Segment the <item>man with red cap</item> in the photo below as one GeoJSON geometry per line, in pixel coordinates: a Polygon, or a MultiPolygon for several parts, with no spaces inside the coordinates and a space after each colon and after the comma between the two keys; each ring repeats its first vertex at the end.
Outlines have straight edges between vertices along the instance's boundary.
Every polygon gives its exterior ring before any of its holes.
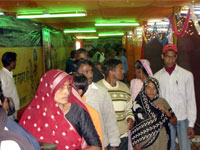
{"type": "Polygon", "coordinates": [[[160,86],[160,93],[161,97],[165,98],[168,102],[174,111],[177,118],[178,122],[176,126],[170,124],[170,131],[171,145],[170,150],[175,150],[176,148],[175,140],[176,138],[176,134],[178,135],[179,149],[182,150],[191,150],[190,139],[194,138],[194,126],[196,119],[197,114],[196,113],[196,104],[194,86],[193,74],[189,71],[181,67],[176,64],[178,50],[176,46],[172,44],[168,44],[163,47],[163,48],[161,56],[164,62],[164,67],[153,76],[158,79],[160,86]]]}

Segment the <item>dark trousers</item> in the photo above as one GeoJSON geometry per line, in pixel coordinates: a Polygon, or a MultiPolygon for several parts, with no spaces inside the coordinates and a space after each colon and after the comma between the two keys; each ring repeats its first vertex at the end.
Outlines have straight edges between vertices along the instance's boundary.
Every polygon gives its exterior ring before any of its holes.
{"type": "Polygon", "coordinates": [[[120,150],[128,150],[128,137],[123,137],[125,138],[121,138],[121,142],[119,148],[120,146],[120,150]]]}

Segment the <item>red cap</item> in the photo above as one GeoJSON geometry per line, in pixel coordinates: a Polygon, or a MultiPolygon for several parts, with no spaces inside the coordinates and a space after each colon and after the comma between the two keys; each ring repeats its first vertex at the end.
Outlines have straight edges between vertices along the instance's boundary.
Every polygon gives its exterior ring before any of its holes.
{"type": "Polygon", "coordinates": [[[164,53],[168,50],[172,50],[177,53],[178,51],[177,47],[175,45],[171,44],[168,44],[164,45],[162,52],[163,53],[164,53]]]}

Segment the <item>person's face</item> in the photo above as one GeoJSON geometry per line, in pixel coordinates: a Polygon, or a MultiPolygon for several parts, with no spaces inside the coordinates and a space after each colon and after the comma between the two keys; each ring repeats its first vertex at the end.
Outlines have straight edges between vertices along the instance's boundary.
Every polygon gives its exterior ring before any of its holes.
{"type": "Polygon", "coordinates": [[[102,72],[103,72],[102,67],[102,66],[103,65],[99,64],[96,66],[99,71],[102,72]]]}
{"type": "Polygon", "coordinates": [[[59,104],[64,104],[68,103],[68,99],[71,92],[71,84],[70,80],[67,80],[57,91],[55,94],[54,98],[55,102],[57,102],[59,104]]]}
{"type": "Polygon", "coordinates": [[[77,59],[81,59],[82,58],[88,60],[89,60],[88,54],[86,53],[79,53],[76,58],[77,59]]]}
{"type": "Polygon", "coordinates": [[[153,84],[150,80],[145,88],[145,92],[147,95],[151,100],[156,96],[157,92],[157,90],[154,84],[153,84]]]}
{"type": "Polygon", "coordinates": [[[92,82],[93,78],[93,74],[92,67],[90,65],[86,64],[81,64],[80,68],[78,69],[78,73],[82,73],[83,74],[87,77],[88,81],[89,86],[92,82]]]}
{"type": "Polygon", "coordinates": [[[12,69],[15,69],[16,65],[16,61],[12,61],[11,63],[12,69]]]}
{"type": "Polygon", "coordinates": [[[177,58],[177,56],[176,52],[170,50],[166,51],[163,55],[162,53],[162,58],[164,62],[165,67],[169,68],[173,67],[176,62],[177,58]]]}
{"type": "Polygon", "coordinates": [[[114,77],[118,80],[122,80],[124,76],[124,72],[125,72],[123,69],[122,64],[118,64],[113,71],[114,73],[114,77]]]}
{"type": "Polygon", "coordinates": [[[135,68],[135,74],[136,78],[141,79],[142,79],[143,75],[143,73],[142,69],[139,69],[135,68]]]}

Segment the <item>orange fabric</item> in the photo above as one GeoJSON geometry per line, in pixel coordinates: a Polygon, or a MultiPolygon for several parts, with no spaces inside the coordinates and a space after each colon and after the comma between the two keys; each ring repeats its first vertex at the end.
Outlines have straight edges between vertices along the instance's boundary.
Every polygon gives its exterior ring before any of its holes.
{"type": "Polygon", "coordinates": [[[139,59],[141,59],[142,49],[142,47],[138,47],[136,43],[134,46],[132,42],[131,44],[129,37],[125,36],[128,38],[124,39],[123,49],[124,47],[126,50],[127,60],[129,71],[128,70],[127,80],[130,81],[134,78],[134,62],[139,59]]]}
{"type": "Polygon", "coordinates": [[[102,146],[102,150],[104,149],[103,137],[102,132],[100,118],[98,112],[92,107],[88,104],[86,102],[86,98],[84,95],[82,98],[83,102],[88,110],[89,113],[94,125],[97,132],[101,141],[102,146]]]}

